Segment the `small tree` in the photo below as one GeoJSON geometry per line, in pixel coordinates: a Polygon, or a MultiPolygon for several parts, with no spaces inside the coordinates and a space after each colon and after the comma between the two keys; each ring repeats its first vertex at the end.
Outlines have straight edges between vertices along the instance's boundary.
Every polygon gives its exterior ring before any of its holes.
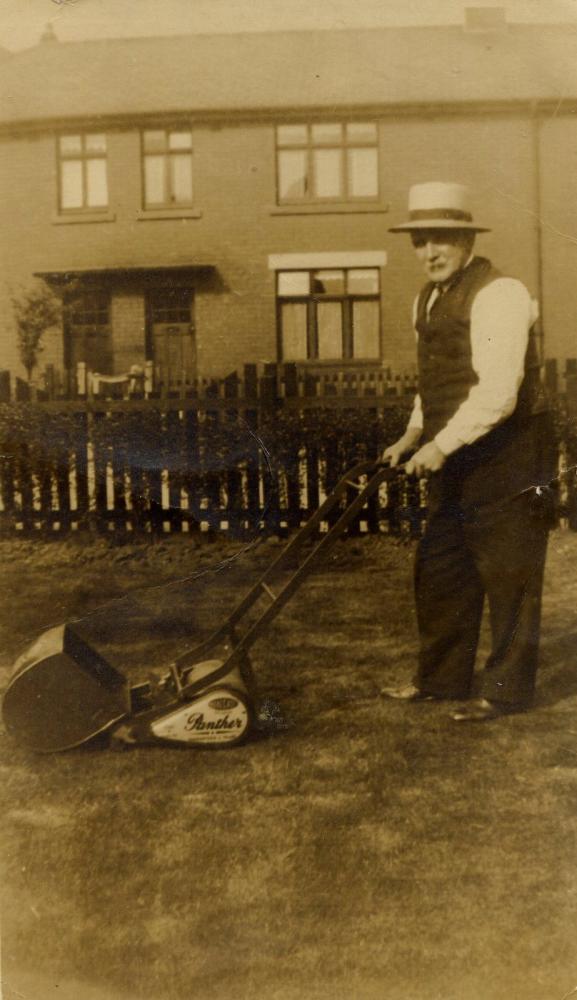
{"type": "Polygon", "coordinates": [[[39,355],[43,349],[41,342],[46,330],[60,323],[62,312],[60,301],[47,285],[39,282],[31,288],[12,298],[12,303],[16,320],[18,349],[21,362],[26,371],[28,382],[32,381],[32,373],[38,362],[39,355]]]}

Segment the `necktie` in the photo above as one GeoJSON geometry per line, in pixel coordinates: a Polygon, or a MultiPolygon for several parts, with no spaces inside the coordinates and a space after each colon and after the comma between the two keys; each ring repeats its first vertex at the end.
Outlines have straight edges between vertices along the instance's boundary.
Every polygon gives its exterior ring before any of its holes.
{"type": "Polygon", "coordinates": [[[440,284],[435,284],[427,302],[426,308],[427,318],[428,318],[434,305],[444,292],[445,288],[440,284]]]}

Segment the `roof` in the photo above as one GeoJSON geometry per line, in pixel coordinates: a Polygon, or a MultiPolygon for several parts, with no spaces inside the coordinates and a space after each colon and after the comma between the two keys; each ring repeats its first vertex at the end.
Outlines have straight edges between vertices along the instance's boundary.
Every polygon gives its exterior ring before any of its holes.
{"type": "Polygon", "coordinates": [[[577,99],[577,25],[511,25],[499,32],[468,32],[459,26],[186,36],[69,42],[45,41],[2,62],[0,66],[0,123],[45,122],[62,119],[192,112],[198,114],[277,111],[284,109],[333,108],[359,106],[548,100],[577,99]]]}

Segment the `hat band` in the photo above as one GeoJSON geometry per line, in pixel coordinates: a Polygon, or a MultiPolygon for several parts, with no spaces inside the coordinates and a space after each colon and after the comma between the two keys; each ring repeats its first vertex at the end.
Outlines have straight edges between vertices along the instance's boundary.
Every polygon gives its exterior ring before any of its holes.
{"type": "Polygon", "coordinates": [[[410,210],[409,215],[410,221],[416,221],[437,219],[443,219],[467,222],[472,222],[472,217],[471,213],[462,210],[445,208],[447,209],[428,209],[410,210]]]}

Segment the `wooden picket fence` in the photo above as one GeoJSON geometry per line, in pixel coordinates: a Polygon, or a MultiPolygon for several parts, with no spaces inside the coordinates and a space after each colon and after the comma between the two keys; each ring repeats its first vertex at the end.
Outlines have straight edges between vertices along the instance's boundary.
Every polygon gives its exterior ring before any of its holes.
{"type": "MultiPolygon", "coordinates": [[[[242,373],[219,380],[203,380],[171,390],[156,386],[150,372],[106,379],[84,371],[76,374],[74,393],[55,378],[34,392],[0,371],[0,399],[46,423],[46,438],[0,442],[0,536],[60,537],[70,532],[99,532],[121,539],[142,535],[201,532],[248,538],[260,532],[284,534],[303,524],[346,470],[359,457],[376,458],[385,444],[392,416],[404,422],[417,386],[414,373],[394,373],[378,368],[329,370],[270,364],[262,366],[246,365],[242,373]],[[329,432],[326,440],[311,438],[310,429],[318,419],[324,427],[342,427],[361,418],[368,431],[357,453],[329,432]],[[291,420],[291,441],[277,454],[263,430],[291,420]],[[64,424],[62,440],[55,446],[49,429],[64,424]]],[[[426,487],[400,475],[394,485],[384,485],[362,512],[352,531],[418,536],[426,516],[426,487]]],[[[555,362],[547,362],[545,377],[550,390],[577,419],[577,363],[569,362],[562,374],[555,362]]],[[[577,492],[570,477],[564,477],[562,499],[568,524],[577,530],[577,492]]],[[[566,449],[561,459],[566,468],[571,459],[566,449]]]]}
{"type": "MultiPolygon", "coordinates": [[[[293,438],[280,459],[262,438],[262,426],[273,427],[278,420],[323,411],[327,422],[363,412],[369,425],[378,426],[389,412],[401,408],[404,417],[415,392],[415,375],[375,370],[347,371],[302,371],[295,365],[246,365],[243,372],[221,380],[204,380],[170,392],[138,381],[99,378],[83,377],[76,382],[80,389],[72,399],[36,392],[32,400],[17,382],[11,399],[49,420],[64,419],[67,443],[54,454],[48,440],[45,454],[25,445],[15,449],[6,442],[0,462],[0,534],[58,536],[73,531],[106,532],[120,538],[141,534],[216,532],[244,538],[262,531],[284,534],[305,522],[359,453],[344,453],[338,442],[313,444],[299,429],[299,418],[291,424],[293,438]],[[137,440],[140,422],[154,444],[154,457],[147,451],[146,440],[137,440]],[[243,441],[227,452],[221,444],[229,438],[238,442],[239,430],[243,441]],[[130,425],[130,444],[122,433],[123,425],[130,425]],[[219,442],[221,453],[214,455],[211,442],[219,442]]],[[[384,486],[359,517],[353,530],[419,534],[426,510],[419,486],[401,478],[392,488],[384,486]]],[[[383,443],[374,435],[362,455],[376,458],[383,443]]]]}

